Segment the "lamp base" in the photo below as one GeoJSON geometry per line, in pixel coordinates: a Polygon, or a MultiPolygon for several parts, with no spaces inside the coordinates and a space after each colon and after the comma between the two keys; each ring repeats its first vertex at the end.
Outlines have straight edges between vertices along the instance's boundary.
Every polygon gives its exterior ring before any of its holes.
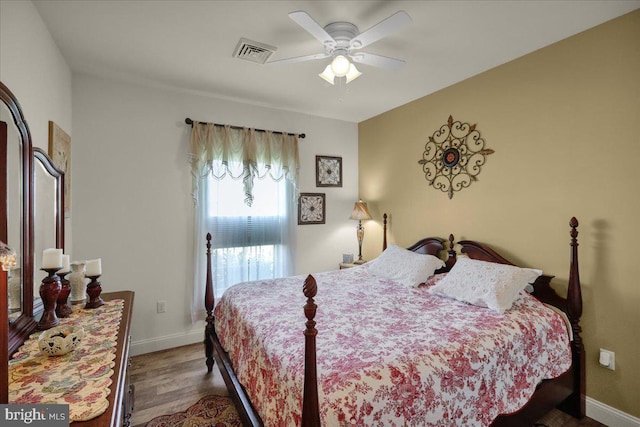
{"type": "Polygon", "coordinates": [[[356,260],[352,263],[358,265],[359,265],[363,264],[367,262],[366,260],[358,259],[360,260],[356,260]]]}

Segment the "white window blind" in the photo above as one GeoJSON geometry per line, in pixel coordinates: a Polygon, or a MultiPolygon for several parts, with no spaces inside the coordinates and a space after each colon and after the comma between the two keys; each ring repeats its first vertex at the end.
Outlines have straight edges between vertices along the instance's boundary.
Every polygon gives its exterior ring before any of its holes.
{"type": "Polygon", "coordinates": [[[288,212],[288,201],[292,196],[293,187],[285,180],[275,181],[269,178],[258,180],[254,183],[254,199],[251,206],[247,206],[244,200],[241,180],[235,180],[228,177],[221,180],[209,177],[207,181],[208,195],[208,229],[212,234],[212,258],[214,286],[218,297],[230,286],[238,282],[279,277],[290,274],[288,250],[289,230],[293,212],[288,212]]]}

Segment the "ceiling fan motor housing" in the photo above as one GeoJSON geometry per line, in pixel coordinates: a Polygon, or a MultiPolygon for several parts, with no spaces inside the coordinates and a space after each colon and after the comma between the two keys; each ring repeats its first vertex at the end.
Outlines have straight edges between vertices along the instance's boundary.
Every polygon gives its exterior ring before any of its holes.
{"type": "Polygon", "coordinates": [[[356,46],[350,46],[350,41],[359,34],[358,28],[354,24],[346,22],[334,22],[325,26],[324,29],[336,42],[335,46],[330,42],[325,42],[325,47],[327,48],[327,52],[331,54],[339,50],[346,53],[350,47],[357,48],[356,46]]]}

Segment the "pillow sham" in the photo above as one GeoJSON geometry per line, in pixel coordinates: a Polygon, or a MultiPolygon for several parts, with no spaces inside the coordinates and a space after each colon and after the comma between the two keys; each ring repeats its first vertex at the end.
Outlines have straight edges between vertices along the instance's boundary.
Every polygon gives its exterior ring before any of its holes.
{"type": "Polygon", "coordinates": [[[510,309],[522,290],[530,283],[532,283],[542,274],[541,270],[520,267],[465,258],[459,258],[449,273],[441,280],[427,291],[481,307],[487,307],[501,314],[510,309]]]}
{"type": "Polygon", "coordinates": [[[375,259],[367,263],[369,273],[379,277],[395,280],[409,287],[416,287],[430,278],[434,273],[438,269],[445,266],[444,262],[435,256],[424,254],[419,254],[395,245],[389,245],[382,254],[375,259]]]}

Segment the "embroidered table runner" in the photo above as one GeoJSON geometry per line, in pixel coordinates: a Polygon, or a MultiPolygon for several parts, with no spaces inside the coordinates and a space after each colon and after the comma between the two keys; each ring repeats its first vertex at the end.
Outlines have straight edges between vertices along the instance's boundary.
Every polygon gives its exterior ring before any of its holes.
{"type": "Polygon", "coordinates": [[[109,405],[107,398],[110,392],[112,380],[118,331],[124,303],[123,299],[114,299],[95,309],[75,308],[70,317],[60,319],[60,325],[82,326],[85,331],[84,338],[76,349],[64,355],[49,357],[41,353],[38,347],[38,338],[41,331],[33,333],[9,362],[9,402],[15,404],[42,404],[46,403],[69,404],[69,413],[70,421],[84,421],[92,419],[104,413],[109,405]]]}

